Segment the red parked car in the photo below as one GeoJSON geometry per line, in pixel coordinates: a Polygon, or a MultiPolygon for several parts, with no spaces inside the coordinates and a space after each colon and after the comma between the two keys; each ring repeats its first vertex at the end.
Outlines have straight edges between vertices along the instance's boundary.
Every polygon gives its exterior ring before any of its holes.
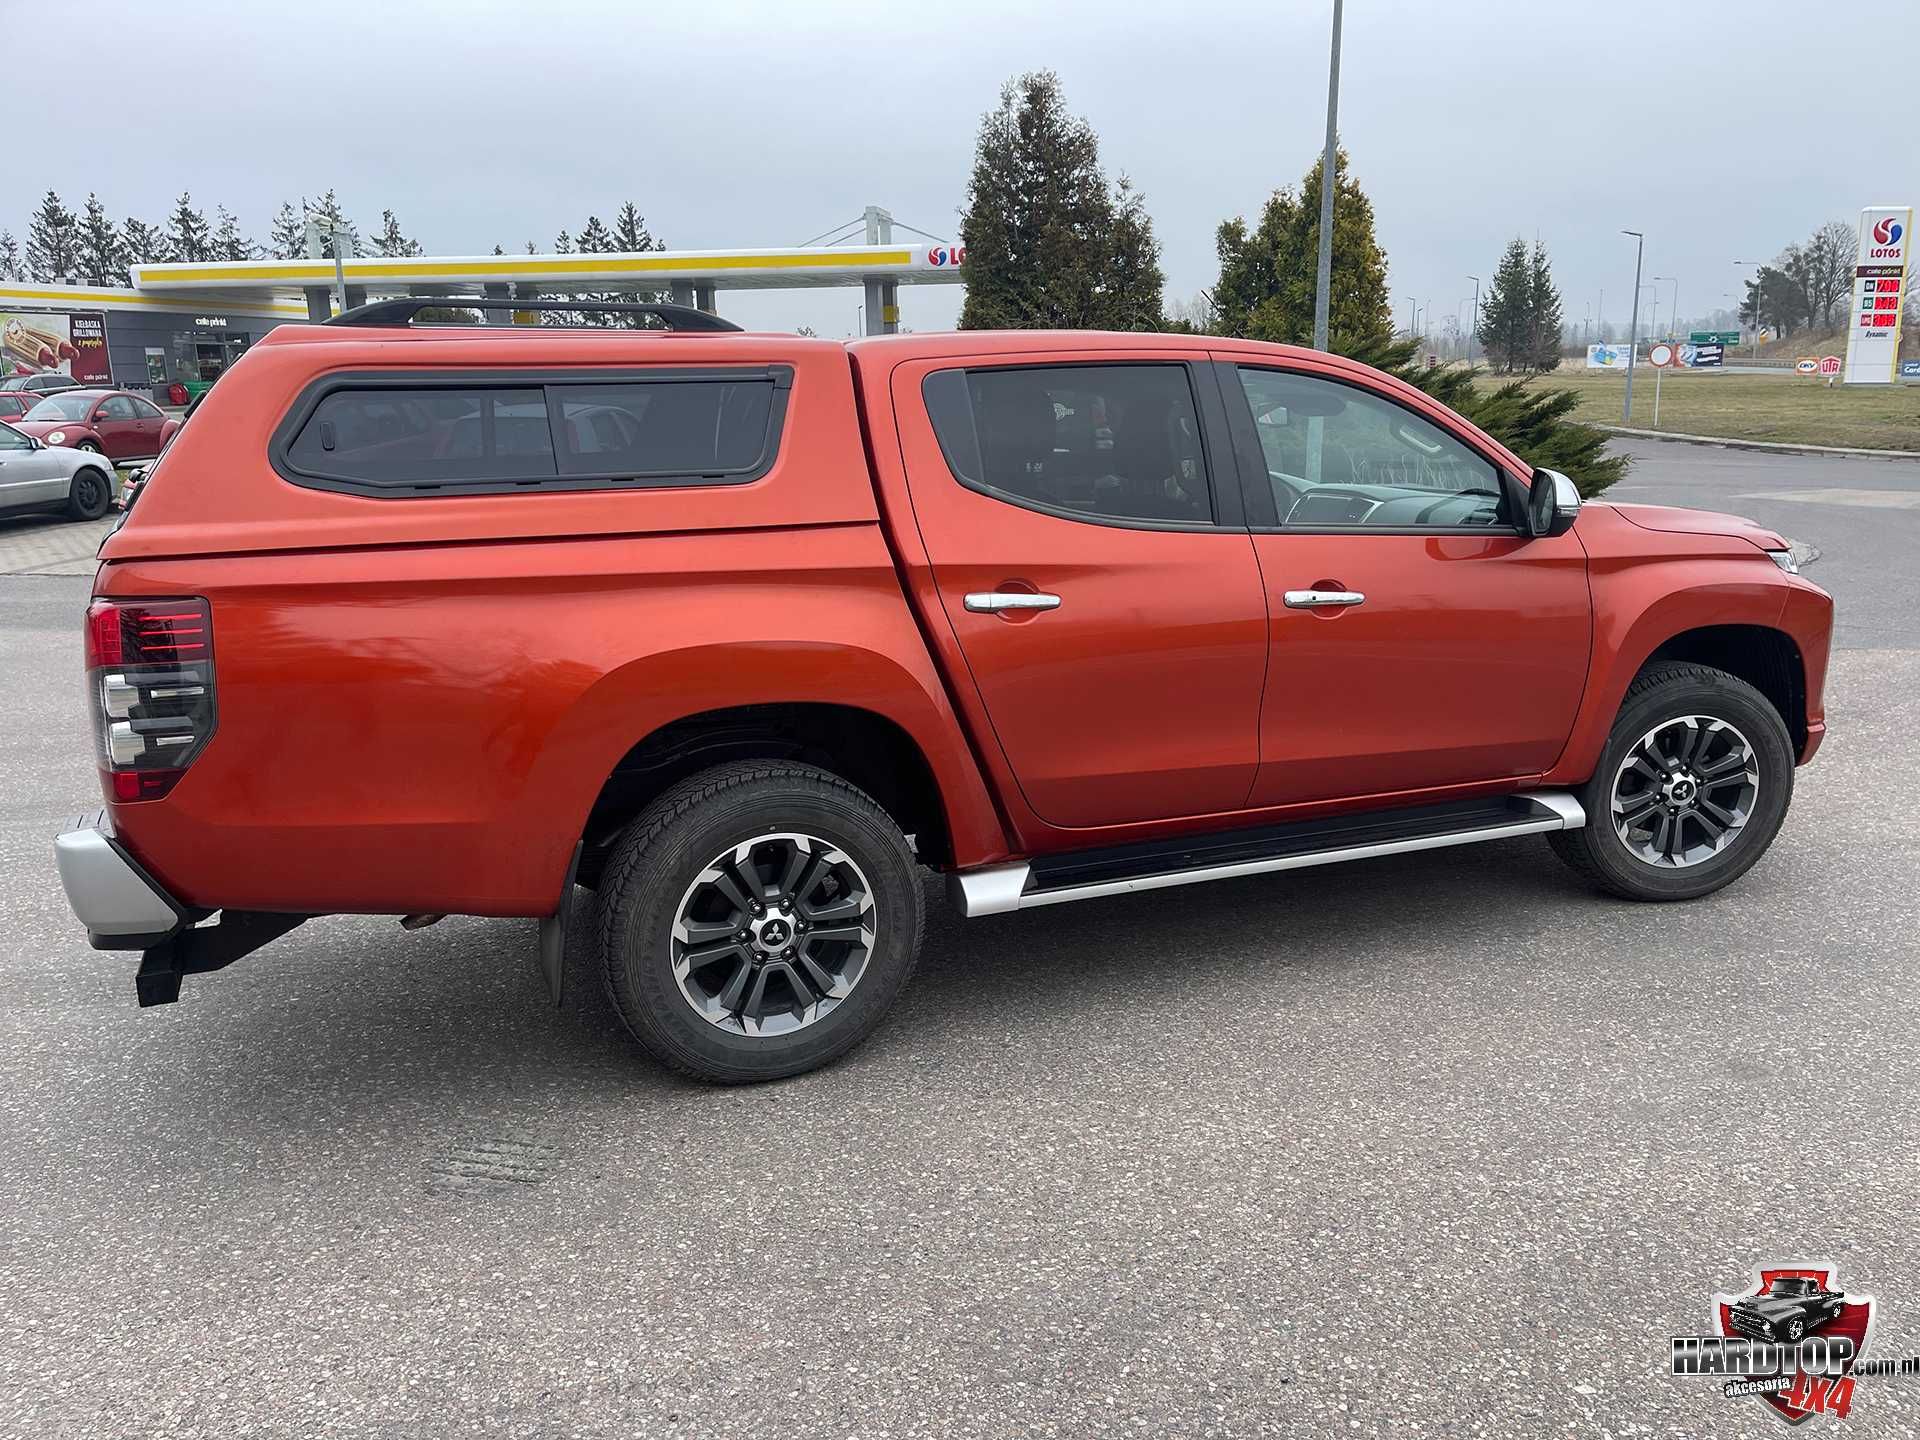
{"type": "MultiPolygon", "coordinates": [[[[668,1064],[717,1082],[775,1078],[831,1061],[869,1035],[910,978],[924,934],[922,866],[944,873],[955,910],[970,917],[1431,848],[1539,835],[1596,887],[1639,901],[1691,900],[1734,882],[1768,850],[1821,737],[1832,606],[1774,532],[1730,516],[1591,500],[1401,380],[1319,351],[1193,335],[968,332],[835,341],[739,332],[701,311],[642,306],[680,331],[409,327],[438,298],[376,303],[317,326],[280,326],[236,362],[157,466],[141,504],[103,544],[83,644],[104,803],[54,842],[66,895],[96,948],[143,951],[135,988],[152,1005],[319,914],[538,916],[541,958],[556,999],[570,916],[588,917],[611,1001],[640,1043],[668,1064]]],[[[1199,908],[1171,948],[1203,969],[1211,932],[1199,908]]]]}
{"type": "Polygon", "coordinates": [[[34,406],[40,403],[43,397],[37,393],[17,391],[0,391],[0,423],[17,425],[34,406]]]}
{"type": "Polygon", "coordinates": [[[41,398],[15,427],[51,446],[62,446],[103,453],[118,465],[156,457],[180,422],[142,397],[119,390],[79,389],[41,398]]]}

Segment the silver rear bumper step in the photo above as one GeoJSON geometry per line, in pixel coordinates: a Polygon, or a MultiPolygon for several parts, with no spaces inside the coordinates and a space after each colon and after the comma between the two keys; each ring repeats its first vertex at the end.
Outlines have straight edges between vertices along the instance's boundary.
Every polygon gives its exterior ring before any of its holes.
{"type": "Polygon", "coordinates": [[[964,916],[975,917],[1128,893],[1584,827],[1585,810],[1571,793],[1552,791],[1306,822],[1223,835],[1197,837],[1012,863],[952,874],[948,878],[949,899],[964,916]]]}

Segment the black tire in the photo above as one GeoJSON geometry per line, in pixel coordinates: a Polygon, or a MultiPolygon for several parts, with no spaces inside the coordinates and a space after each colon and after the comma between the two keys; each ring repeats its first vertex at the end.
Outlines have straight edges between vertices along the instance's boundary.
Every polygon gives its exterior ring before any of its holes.
{"type": "Polygon", "coordinates": [[[1642,901],[1686,900],[1712,893],[1741,876],[1765,853],[1786,817],[1794,782],[1794,752],[1789,732],[1779,712],[1759,691],[1734,675],[1703,665],[1662,661],[1645,668],[1628,689],[1593,778],[1578,794],[1589,820],[1581,830],[1553,832],[1546,837],[1557,855],[1580,875],[1614,895],[1642,901]],[[1666,721],[1697,715],[1729,723],[1748,740],[1760,780],[1747,820],[1718,853],[1682,868],[1665,868],[1640,857],[1616,831],[1612,806],[1616,776],[1642,737],[1666,721]]]}
{"type": "Polygon", "coordinates": [[[601,963],[609,997],[632,1035],[658,1060],[681,1073],[719,1084],[749,1083],[793,1076],[834,1061],[872,1034],[906,984],[918,959],[924,927],[924,900],[914,858],[898,826],[868,795],[828,771],[786,762],[746,761],[716,767],[681,782],[662,794],[625,831],[607,862],[599,887],[601,963]],[[852,990],[818,1018],[784,1035],[752,1035],[725,1029],[698,1010],[674,972],[674,943],[682,902],[715,859],[735,845],[782,833],[796,833],[826,842],[857,865],[871,901],[873,941],[852,990]]]}
{"type": "Polygon", "coordinates": [[[71,484],[67,510],[69,515],[76,520],[94,520],[104,515],[112,499],[112,480],[96,466],[89,465],[77,470],[71,484]]]}
{"type": "Polygon", "coordinates": [[[1784,1332],[1786,1340],[1790,1343],[1796,1344],[1806,1335],[1806,1326],[1804,1321],[1798,1317],[1787,1322],[1784,1332]]]}
{"type": "Polygon", "coordinates": [[[94,442],[84,440],[77,443],[73,448],[85,452],[93,454],[97,454],[101,453],[99,445],[94,442]]]}

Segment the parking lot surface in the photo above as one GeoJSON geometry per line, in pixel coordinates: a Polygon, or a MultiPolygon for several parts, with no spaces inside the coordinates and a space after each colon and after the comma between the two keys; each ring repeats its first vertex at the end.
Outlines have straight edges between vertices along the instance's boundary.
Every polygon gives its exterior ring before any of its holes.
{"type": "MultiPolygon", "coordinates": [[[[94,799],[75,630],[88,582],[31,565],[25,524],[0,531],[0,664],[10,700],[0,772],[0,1436],[237,1435],[981,1436],[1394,1434],[1776,1436],[1762,1404],[1667,1374],[1668,1336],[1706,1331],[1713,1298],[1776,1261],[1832,1260],[1840,1285],[1878,1297],[1877,1354],[1920,1354],[1920,1012],[1917,1008],[1920,684],[1920,465],[1775,457],[1647,443],[1619,497],[1748,513],[1821,551],[1809,573],[1840,601],[1827,741],[1772,852],[1732,889],[1686,906],[1637,906],[1592,895],[1535,840],[1465,848],[965,922],[935,903],[921,971],[884,1030],[843,1064],[778,1086],[718,1091],[674,1081],[627,1041],[580,953],[557,1011],[534,974],[534,923],[456,918],[409,935],[388,918],[324,918],[150,1012],[134,1009],[131,956],[92,953],[65,910],[48,844],[59,822],[94,799]]],[[[1920,1378],[1861,1381],[1846,1434],[1914,1434],[1920,1378]]],[[[92,546],[49,523],[41,546],[92,546]]]]}

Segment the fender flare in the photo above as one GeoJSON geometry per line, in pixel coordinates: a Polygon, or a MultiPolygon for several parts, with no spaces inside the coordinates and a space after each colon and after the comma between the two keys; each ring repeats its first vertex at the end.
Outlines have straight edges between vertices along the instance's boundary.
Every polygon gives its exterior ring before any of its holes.
{"type": "Polygon", "coordinates": [[[1636,567],[1595,585],[1595,633],[1590,672],[1579,715],[1559,759],[1541,780],[1548,785],[1577,785],[1590,779],[1630,684],[1651,657],[1664,643],[1685,632],[1713,626],[1740,625],[1775,630],[1794,640],[1782,623],[1789,593],[1785,586],[1755,577],[1746,559],[1692,556],[1655,566],[1636,567]],[[1660,579],[1684,575],[1689,583],[1661,589],[1660,579]],[[1629,603],[1635,591],[1646,593],[1645,604],[1629,603]],[[1703,565],[1714,569],[1713,579],[1700,579],[1703,565]]]}
{"type": "Polygon", "coordinates": [[[933,776],[957,859],[967,863],[1005,856],[1007,839],[952,708],[927,659],[923,672],[874,649],[835,642],[741,640],[715,641],[653,651],[608,671],[578,697],[541,746],[541,757],[527,778],[528,791],[544,797],[536,813],[552,815],[555,828],[529,840],[541,844],[540,867],[558,883],[602,785],[632,747],[665,725],[704,712],[758,704],[825,704],[864,710],[895,724],[919,749],[933,776]]]}

